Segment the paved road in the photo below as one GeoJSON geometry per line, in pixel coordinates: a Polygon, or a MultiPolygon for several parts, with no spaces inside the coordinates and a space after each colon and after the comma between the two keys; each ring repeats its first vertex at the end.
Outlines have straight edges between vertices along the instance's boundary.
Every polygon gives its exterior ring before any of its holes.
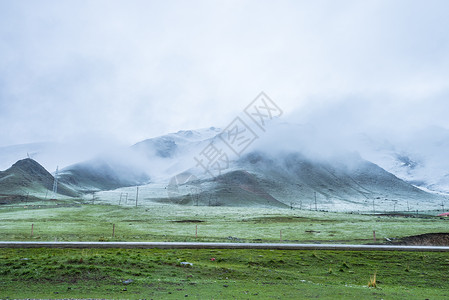
{"type": "Polygon", "coordinates": [[[420,246],[376,245],[355,245],[333,244],[294,244],[272,243],[212,243],[190,242],[28,242],[6,241],[0,241],[0,248],[110,248],[167,249],[257,249],[280,250],[330,250],[353,251],[409,251],[432,252],[449,252],[449,247],[441,246],[420,246]]]}

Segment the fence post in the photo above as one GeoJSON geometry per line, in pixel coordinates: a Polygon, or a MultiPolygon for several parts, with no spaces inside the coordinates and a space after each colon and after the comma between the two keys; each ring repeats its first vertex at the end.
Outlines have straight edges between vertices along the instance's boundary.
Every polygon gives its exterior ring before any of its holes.
{"type": "Polygon", "coordinates": [[[115,236],[115,224],[113,224],[113,228],[112,235],[113,239],[115,236]]]}
{"type": "Polygon", "coordinates": [[[377,232],[373,231],[373,237],[375,243],[376,241],[376,233],[377,232]]]}
{"type": "Polygon", "coordinates": [[[33,223],[31,226],[31,237],[33,237],[34,225],[33,223]]]}

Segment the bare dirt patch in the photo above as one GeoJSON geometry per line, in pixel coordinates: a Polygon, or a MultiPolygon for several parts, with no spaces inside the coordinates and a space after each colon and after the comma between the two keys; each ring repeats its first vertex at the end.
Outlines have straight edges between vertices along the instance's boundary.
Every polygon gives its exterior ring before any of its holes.
{"type": "Polygon", "coordinates": [[[393,242],[393,244],[403,245],[418,246],[449,246],[449,233],[428,233],[424,234],[405,237],[393,242]]]}
{"type": "Polygon", "coordinates": [[[171,222],[178,223],[202,223],[206,221],[198,220],[175,220],[177,221],[173,221],[171,222]]]}

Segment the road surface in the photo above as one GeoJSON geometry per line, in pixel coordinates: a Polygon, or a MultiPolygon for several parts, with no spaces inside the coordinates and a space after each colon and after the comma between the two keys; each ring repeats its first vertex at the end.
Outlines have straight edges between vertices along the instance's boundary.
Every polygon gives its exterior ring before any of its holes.
{"type": "Polygon", "coordinates": [[[356,245],[334,244],[295,244],[273,243],[213,243],[191,242],[34,242],[6,241],[0,241],[0,248],[93,248],[117,248],[140,249],[256,249],[279,250],[328,250],[351,251],[407,251],[430,252],[449,252],[449,247],[443,246],[411,246],[389,245],[356,245]]]}

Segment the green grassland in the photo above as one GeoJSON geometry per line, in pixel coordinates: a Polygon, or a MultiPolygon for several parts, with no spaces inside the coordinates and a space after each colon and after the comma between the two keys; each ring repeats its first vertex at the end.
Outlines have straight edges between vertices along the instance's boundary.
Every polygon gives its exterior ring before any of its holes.
{"type": "Polygon", "coordinates": [[[331,299],[447,299],[449,295],[449,284],[446,277],[449,257],[442,253],[372,252],[298,251],[246,250],[211,250],[97,249],[82,250],[66,249],[2,249],[0,256],[0,298],[69,298],[176,299],[184,298],[205,299],[298,299],[310,298],[331,299]],[[377,288],[368,288],[368,281],[375,273],[377,288]]]}
{"type": "Polygon", "coordinates": [[[317,242],[366,244],[373,242],[373,231],[376,231],[377,242],[384,242],[386,237],[390,239],[426,233],[447,232],[449,227],[448,219],[433,217],[380,216],[283,209],[177,206],[173,205],[157,205],[141,207],[122,207],[114,205],[86,205],[62,201],[56,202],[48,201],[25,204],[21,206],[1,206],[0,211],[0,240],[83,241],[197,241],[220,242],[226,241],[257,242],[279,242],[281,230],[283,242],[317,242]],[[115,236],[112,238],[112,224],[115,224],[115,236]],[[31,238],[31,224],[34,224],[34,232],[31,238]]]}
{"type": "MultiPolygon", "coordinates": [[[[445,253],[330,251],[210,250],[103,249],[0,249],[0,299],[15,298],[67,298],[170,299],[190,298],[199,299],[292,299],[318,298],[323,299],[448,299],[449,285],[447,278],[449,255],[445,253]],[[368,288],[368,282],[376,274],[377,288],[368,288]]],[[[281,230],[283,242],[353,243],[358,244],[373,243],[373,230],[377,231],[377,243],[384,243],[384,237],[395,238],[434,232],[447,232],[449,223],[446,219],[427,216],[380,216],[282,209],[207,207],[160,205],[129,207],[58,200],[0,206],[0,240],[47,241],[142,241],[279,242],[281,230]],[[115,224],[115,236],[112,238],[112,224],[115,224]]]]}

